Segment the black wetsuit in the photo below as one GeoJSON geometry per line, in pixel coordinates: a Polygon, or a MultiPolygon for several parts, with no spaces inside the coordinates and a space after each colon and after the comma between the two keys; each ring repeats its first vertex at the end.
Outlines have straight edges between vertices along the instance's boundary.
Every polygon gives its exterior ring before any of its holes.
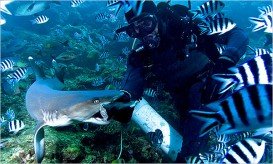
{"type": "Polygon", "coordinates": [[[192,155],[198,153],[198,148],[201,140],[198,137],[198,133],[202,124],[203,123],[193,118],[188,114],[189,108],[196,108],[200,106],[200,94],[199,90],[203,83],[199,83],[211,67],[209,65],[214,63],[218,59],[220,55],[215,45],[217,43],[226,45],[226,50],[221,54],[228,57],[236,63],[245,52],[248,44],[248,38],[244,31],[239,28],[236,28],[222,35],[209,36],[205,35],[201,35],[196,22],[186,24],[180,21],[182,17],[188,20],[188,12],[186,7],[179,5],[173,6],[161,9],[164,14],[157,13],[157,17],[159,22],[159,29],[161,41],[158,48],[150,50],[145,48],[137,52],[132,50],[127,62],[127,71],[123,83],[123,89],[129,92],[133,99],[138,99],[142,96],[144,88],[147,86],[147,75],[152,74],[164,84],[166,92],[167,90],[171,95],[177,108],[181,113],[181,129],[178,129],[184,138],[182,150],[182,156],[192,155]],[[190,43],[189,39],[194,33],[197,37],[197,47],[189,50],[189,54],[186,53],[187,51],[185,47],[190,43]]]}

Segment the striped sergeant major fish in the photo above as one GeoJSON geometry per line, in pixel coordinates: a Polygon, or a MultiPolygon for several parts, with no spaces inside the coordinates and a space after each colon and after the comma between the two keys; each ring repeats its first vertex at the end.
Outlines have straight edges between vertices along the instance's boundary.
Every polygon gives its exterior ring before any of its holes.
{"type": "Polygon", "coordinates": [[[232,134],[231,136],[231,140],[233,141],[237,141],[235,142],[240,141],[245,140],[245,139],[253,137],[253,133],[248,131],[244,132],[243,132],[232,134]]]}
{"type": "Polygon", "coordinates": [[[114,38],[114,40],[117,40],[117,42],[128,42],[129,40],[129,36],[124,32],[120,32],[122,33],[115,33],[114,38]]]}
{"type": "Polygon", "coordinates": [[[137,16],[141,13],[144,2],[148,0],[108,0],[107,3],[107,7],[109,7],[119,5],[115,15],[117,15],[122,7],[124,8],[124,12],[126,13],[132,10],[135,15],[136,13],[136,17],[137,16]]]}
{"type": "Polygon", "coordinates": [[[13,132],[15,135],[17,133],[25,127],[25,123],[24,125],[23,121],[19,120],[13,120],[8,123],[8,128],[9,132],[13,132]]]}
{"type": "Polygon", "coordinates": [[[212,146],[211,146],[209,150],[214,152],[219,153],[224,149],[228,148],[227,147],[226,143],[222,142],[220,142],[216,144],[212,146]]]}
{"type": "Polygon", "coordinates": [[[109,19],[109,14],[105,13],[98,13],[95,18],[95,19],[97,22],[101,22],[105,21],[109,19]]]}
{"type": "Polygon", "coordinates": [[[187,164],[200,164],[204,162],[200,159],[200,157],[199,156],[189,156],[185,158],[187,164]]]}
{"type": "Polygon", "coordinates": [[[157,97],[157,92],[151,88],[148,88],[144,90],[144,95],[150,97],[157,97]]]}
{"type": "Polygon", "coordinates": [[[248,61],[248,62],[236,67],[232,67],[228,70],[232,73],[222,74],[216,74],[212,75],[212,78],[220,82],[222,82],[221,86],[219,90],[219,94],[221,94],[225,92],[230,89],[232,89],[236,91],[244,87],[257,84],[273,84],[272,79],[272,70],[273,54],[271,53],[272,54],[267,54],[256,57],[248,61]]]}
{"type": "Polygon", "coordinates": [[[199,6],[197,10],[190,11],[195,15],[191,18],[194,19],[198,16],[202,17],[200,18],[205,18],[209,16],[213,16],[212,17],[218,13],[222,11],[221,10],[225,7],[225,5],[222,1],[216,0],[210,0],[206,2],[200,6],[199,6]]]}
{"type": "Polygon", "coordinates": [[[219,157],[215,154],[213,153],[207,153],[201,154],[200,152],[199,156],[200,158],[203,162],[203,163],[207,164],[212,163],[219,163],[220,161],[219,157]]]}
{"type": "MultiPolygon", "coordinates": [[[[257,57],[263,55],[272,53],[272,49],[258,48],[254,48],[248,45],[247,47],[251,49],[250,50],[254,53],[255,57],[257,57]]],[[[268,43],[264,43],[266,44],[270,45],[268,43]]],[[[271,38],[271,33],[270,36],[271,38]]],[[[269,43],[271,44],[273,43],[269,43]]]]}
{"type": "Polygon", "coordinates": [[[236,27],[236,23],[235,23],[231,20],[227,18],[217,18],[219,19],[214,19],[214,20],[210,22],[206,22],[205,24],[198,24],[198,27],[200,28],[201,34],[199,35],[206,33],[206,35],[210,35],[217,34],[221,35],[231,30],[236,27]]]}
{"type": "Polygon", "coordinates": [[[13,68],[15,64],[16,63],[12,60],[10,59],[6,59],[2,61],[1,64],[1,72],[9,71],[13,70],[13,68]]]}
{"type": "Polygon", "coordinates": [[[103,47],[108,44],[111,42],[106,38],[106,37],[102,35],[99,35],[96,37],[100,40],[103,47]]]}
{"type": "Polygon", "coordinates": [[[220,55],[225,51],[226,47],[224,44],[215,44],[218,51],[220,55]]]}
{"type": "Polygon", "coordinates": [[[260,18],[253,17],[249,17],[249,21],[254,24],[255,24],[255,27],[251,30],[254,32],[264,29],[264,32],[269,33],[273,33],[273,13],[271,5],[270,7],[267,7],[259,8],[259,10],[261,13],[259,17],[260,18]]]}
{"type": "Polygon", "coordinates": [[[269,50],[261,48],[256,48],[254,52],[255,53],[255,57],[257,57],[263,55],[273,53],[269,51],[269,50]]]}
{"type": "Polygon", "coordinates": [[[31,20],[32,24],[43,24],[49,21],[49,18],[47,16],[43,15],[37,17],[33,20],[31,20]]]}
{"type": "Polygon", "coordinates": [[[70,6],[74,8],[79,6],[86,1],[84,0],[71,0],[70,2],[70,6]]]}
{"type": "Polygon", "coordinates": [[[190,112],[193,116],[198,118],[206,122],[202,128],[201,127],[200,136],[203,136],[211,130],[217,126],[219,126],[218,134],[229,134],[244,131],[249,131],[259,129],[272,127],[272,85],[262,85],[258,84],[244,88],[221,100],[213,102],[207,105],[203,109],[205,110],[191,110],[190,112]]]}
{"type": "Polygon", "coordinates": [[[239,142],[234,145],[232,145],[230,149],[226,155],[222,162],[225,163],[259,163],[265,151],[265,141],[258,139],[246,139],[244,140],[239,142]]]}
{"type": "Polygon", "coordinates": [[[23,67],[19,68],[12,73],[6,76],[8,77],[6,78],[8,83],[12,85],[16,85],[14,84],[17,83],[22,79],[24,79],[28,77],[28,76],[31,72],[30,67],[23,67]]]}
{"type": "MultiPolygon", "coordinates": [[[[225,134],[221,134],[223,135],[218,135],[217,137],[217,141],[222,143],[226,143],[230,141],[231,140],[229,135],[225,134]]],[[[217,134],[216,133],[216,135],[217,135],[217,134]]]]}
{"type": "Polygon", "coordinates": [[[252,30],[252,32],[254,32],[264,29],[264,32],[269,33],[273,33],[273,27],[272,22],[273,24],[272,15],[266,15],[268,16],[264,16],[261,18],[249,17],[250,22],[254,24],[255,24],[255,26],[252,30]]]}
{"type": "Polygon", "coordinates": [[[231,148],[229,147],[225,148],[218,151],[220,152],[215,152],[218,153],[221,157],[222,160],[228,152],[228,150],[231,148]]]}

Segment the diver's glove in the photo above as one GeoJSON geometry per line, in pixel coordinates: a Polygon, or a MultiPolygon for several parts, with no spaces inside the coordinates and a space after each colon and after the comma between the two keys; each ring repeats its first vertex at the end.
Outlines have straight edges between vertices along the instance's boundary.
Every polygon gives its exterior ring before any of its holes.
{"type": "Polygon", "coordinates": [[[204,84],[204,86],[202,90],[202,102],[203,104],[207,104],[211,102],[219,99],[230,93],[231,92],[227,92],[223,94],[219,94],[220,86],[221,88],[221,83],[211,78],[211,75],[220,73],[224,73],[223,74],[228,72],[228,68],[229,68],[235,65],[235,62],[231,59],[230,58],[225,56],[221,56],[215,63],[215,64],[212,69],[211,72],[210,76],[207,78],[204,84]]]}
{"type": "Polygon", "coordinates": [[[108,115],[108,119],[113,119],[122,123],[128,123],[130,120],[131,119],[135,104],[131,101],[131,97],[130,95],[127,91],[123,91],[123,94],[115,99],[111,102],[107,104],[103,105],[103,106],[106,110],[108,115]]]}

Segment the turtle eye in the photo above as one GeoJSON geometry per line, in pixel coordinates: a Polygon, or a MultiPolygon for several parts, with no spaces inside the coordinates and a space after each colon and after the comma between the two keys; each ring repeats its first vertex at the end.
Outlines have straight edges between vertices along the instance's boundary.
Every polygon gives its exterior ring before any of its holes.
{"type": "Polygon", "coordinates": [[[100,101],[97,99],[93,101],[93,103],[98,104],[100,101]]]}

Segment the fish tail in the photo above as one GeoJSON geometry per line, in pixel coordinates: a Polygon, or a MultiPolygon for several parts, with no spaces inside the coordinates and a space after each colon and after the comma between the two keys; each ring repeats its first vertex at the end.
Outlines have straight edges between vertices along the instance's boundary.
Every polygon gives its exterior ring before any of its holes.
{"type": "Polygon", "coordinates": [[[219,121],[217,119],[219,116],[220,115],[216,112],[201,111],[197,110],[191,110],[190,113],[191,114],[195,117],[206,122],[203,126],[200,131],[200,137],[204,136],[206,134],[211,130],[218,126],[219,126],[219,121]]]}
{"type": "Polygon", "coordinates": [[[35,129],[34,140],[34,148],[36,161],[39,163],[41,163],[44,157],[45,153],[45,147],[44,134],[44,130],[43,126],[45,125],[42,124],[37,124],[35,129]]]}
{"type": "Polygon", "coordinates": [[[123,5],[119,5],[119,6],[115,14],[115,16],[117,16],[122,6],[123,5]]]}
{"type": "Polygon", "coordinates": [[[255,53],[255,49],[252,47],[248,45],[246,46],[254,53],[255,53]]]}
{"type": "Polygon", "coordinates": [[[235,74],[216,74],[212,75],[212,77],[213,79],[223,83],[221,85],[221,86],[219,90],[219,94],[222,94],[235,86],[236,86],[236,85],[238,82],[238,80],[235,74]]]}
{"type": "Polygon", "coordinates": [[[250,23],[251,21],[254,25],[255,23],[255,26],[252,31],[255,32],[267,27],[265,25],[265,20],[263,19],[253,17],[249,17],[250,23]]]}
{"type": "Polygon", "coordinates": [[[193,20],[199,15],[200,11],[198,10],[189,10],[190,13],[193,14],[192,18],[193,20]]]}
{"type": "Polygon", "coordinates": [[[261,15],[264,15],[266,12],[264,8],[258,7],[258,9],[261,15]]]}

